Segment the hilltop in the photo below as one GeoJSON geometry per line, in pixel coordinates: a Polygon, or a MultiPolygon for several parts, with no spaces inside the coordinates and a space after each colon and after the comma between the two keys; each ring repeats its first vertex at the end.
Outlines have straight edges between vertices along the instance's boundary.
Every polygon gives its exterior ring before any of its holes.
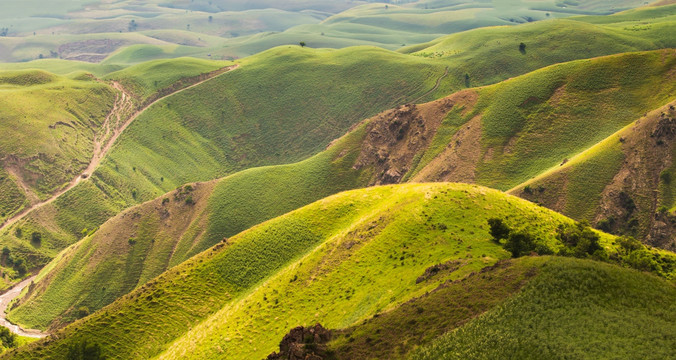
{"type": "MultiPolygon", "coordinates": [[[[41,233],[52,248],[61,249],[81,238],[84,230],[91,231],[126,207],[149,200],[186,183],[211,180],[245,168],[293,162],[317,153],[332,140],[366,117],[397,105],[440,98],[469,86],[485,85],[559,62],[575,59],[591,51],[591,55],[674,46],[669,35],[674,24],[672,7],[644,8],[605,17],[577,17],[573,20],[555,20],[504,28],[480,29],[462,33],[463,37],[480,39],[487,36],[494,40],[485,47],[470,47],[455,55],[451,50],[440,56],[428,57],[424,50],[405,56],[371,48],[353,48],[337,51],[302,49],[298,46],[277,48],[241,61],[239,70],[165,101],[167,107],[154,107],[136,122],[146,124],[129,127],[112,153],[117,159],[107,159],[94,175],[95,186],[86,183],[73,189],[70,194],[38,214],[31,214],[22,227],[41,233]],[[541,30],[559,36],[573,37],[584,49],[577,46],[559,47],[557,41],[536,35],[541,30]],[[170,147],[146,130],[151,128],[182,135],[170,147]],[[319,84],[336,84],[347,79],[363,79],[359,89],[352,87],[327,87],[319,84]],[[631,31],[626,25],[637,21],[651,24],[651,31],[631,31]],[[287,126],[303,118],[313,120],[305,125],[312,127],[312,131],[287,126]],[[370,58],[388,64],[385,71],[375,72],[370,58]],[[525,54],[520,53],[515,38],[528,39],[525,54]],[[222,101],[201,105],[207,98],[219,93],[222,101]],[[167,163],[165,154],[186,154],[181,158],[167,163]],[[280,136],[302,136],[298,142],[285,142],[280,136]],[[320,63],[336,63],[333,58],[340,64],[338,68],[316,66],[320,63]],[[227,124],[222,132],[207,131],[218,124],[227,124]],[[262,115],[252,122],[251,112],[260,110],[262,115]],[[253,97],[262,90],[272,96],[253,97]],[[587,26],[587,32],[574,31],[578,26],[587,26]],[[170,123],[157,123],[154,119],[171,119],[170,123]],[[292,76],[301,67],[305,76],[292,76]],[[486,51],[502,54],[501,57],[488,56],[486,51]],[[234,111],[225,111],[215,103],[222,104],[234,111]],[[302,104],[315,104],[311,112],[302,104]],[[85,204],[80,202],[82,198],[93,199],[85,204]],[[286,87],[286,83],[295,83],[297,87],[286,87]],[[57,220],[52,214],[57,210],[60,214],[57,220]],[[345,61],[349,55],[356,63],[345,61]],[[469,61],[477,58],[491,61],[469,61]],[[288,109],[278,114],[275,109],[288,109]],[[278,134],[268,139],[266,134],[278,134]],[[142,148],[142,152],[128,150],[142,148]],[[284,60],[289,64],[275,63],[284,60]]],[[[174,78],[171,62],[158,61],[136,66],[111,74],[120,66],[103,65],[99,67],[85,66],[81,63],[43,60],[31,64],[64,72],[81,67],[125,84],[140,97],[146,97],[167,80],[174,78]],[[148,79],[162,80],[139,80],[138,74],[148,74],[148,79]]],[[[42,251],[23,246],[21,251],[32,265],[42,265],[56,253],[42,251]]],[[[187,69],[204,69],[208,64],[185,59],[180,62],[187,69]]],[[[519,183],[502,184],[484,179],[480,183],[507,189],[519,183]]],[[[459,44],[459,38],[453,36],[439,43],[452,48],[459,44]]],[[[11,232],[2,236],[6,244],[17,244],[11,232]]]]}
{"type": "Polygon", "coordinates": [[[481,27],[508,26],[576,15],[605,15],[645,5],[642,0],[598,1],[591,3],[512,0],[495,4],[470,0],[456,1],[443,0],[399,1],[385,4],[368,1],[221,1],[207,0],[168,2],[157,0],[147,0],[141,3],[128,0],[113,2],[69,2],[57,1],[38,5],[33,0],[7,6],[0,19],[0,62],[22,62],[38,59],[65,59],[115,65],[139,63],[144,61],[189,56],[207,59],[231,60],[248,56],[282,45],[297,44],[302,41],[315,48],[342,48],[351,46],[370,45],[392,50],[408,45],[430,41],[444,35],[481,27]]]}
{"type": "MultiPolygon", "coordinates": [[[[610,92],[628,94],[644,91],[663,81],[663,74],[672,72],[675,62],[667,60],[672,51],[664,51],[620,55],[553,66],[488,87],[465,90],[426,104],[401,106],[366,120],[320,154],[299,163],[246,170],[213,182],[183,186],[152,201],[126,211],[104,224],[93,236],[87,237],[50,265],[45,277],[10,315],[11,319],[28,327],[54,328],[77,318],[77,309],[84,306],[91,312],[98,309],[164,271],[215,244],[252,226],[337,192],[377,184],[432,181],[458,181],[501,186],[506,189],[559,165],[562,159],[573,156],[605,137],[607,133],[631,123],[633,116],[653,107],[673,90],[662,86],[663,96],[653,90],[652,96],[636,96],[639,102],[627,102],[625,97],[613,98],[610,92]],[[505,123],[510,115],[515,127],[491,137],[487,131],[505,123]],[[641,63],[641,73],[632,74],[629,82],[621,69],[632,67],[641,63]],[[581,100],[604,105],[580,112],[581,100]],[[596,73],[601,67],[618,69],[612,77],[596,73]],[[543,122],[544,109],[560,121],[543,122]],[[595,77],[605,80],[594,88],[587,85],[595,77]],[[88,289],[105,283],[105,292],[92,292],[88,289]],[[593,118],[604,126],[589,126],[587,118],[593,118]],[[579,127],[588,127],[583,138],[577,135],[579,127]],[[126,244],[132,240],[142,240],[142,245],[126,244]],[[520,130],[537,125],[538,130],[520,130]],[[533,153],[537,153],[539,162],[533,162],[533,153]],[[190,195],[190,204],[184,201],[190,195]]],[[[550,188],[563,189],[552,185],[534,192],[547,195],[550,188]]]]}
{"type": "MultiPolygon", "coordinates": [[[[509,253],[490,239],[487,218],[502,217],[513,229],[528,230],[542,246],[560,247],[556,229],[559,224],[572,224],[571,220],[544,208],[497,191],[472,185],[454,184],[408,184],[368,188],[340,193],[254,227],[231,238],[171,269],[96,313],[57,332],[54,336],[9,353],[7,358],[60,358],[71,345],[86,340],[97,343],[104,355],[116,358],[142,357],[261,358],[275,350],[278,341],[292,326],[319,322],[332,330],[357,325],[379,314],[393,312],[450,280],[456,281],[508,257],[509,253]],[[427,270],[437,264],[447,264],[446,270],[431,273],[427,270]]],[[[597,271],[579,271],[574,269],[603,269],[615,283],[599,274],[595,279],[603,288],[627,281],[655,291],[673,292],[673,285],[652,276],[632,271],[633,280],[619,280],[627,270],[608,265],[595,265],[562,259],[552,264],[543,257],[541,270],[530,270],[529,259],[516,264],[528,264],[516,272],[515,289],[495,295],[497,299],[487,303],[485,309],[491,308],[524,285],[520,280],[539,279],[532,274],[542,272],[542,281],[533,280],[533,287],[526,285],[524,299],[534,301],[527,294],[551,277],[570,270],[586,276],[597,271]]],[[[601,234],[601,245],[610,253],[616,250],[612,236],[601,234]]],[[[594,297],[594,286],[579,287],[580,281],[564,282],[565,286],[577,286],[578,291],[594,297]]],[[[559,319],[571,327],[561,330],[563,336],[581,320],[571,315],[559,319]]],[[[658,306],[661,297],[647,297],[651,307],[658,306]]],[[[602,306],[619,315],[620,308],[610,303],[602,306]]],[[[619,339],[610,337],[610,349],[615,347],[619,339]]],[[[666,324],[657,331],[669,333],[666,324]]],[[[667,307],[663,310],[672,317],[674,312],[667,307]]],[[[537,290],[545,299],[549,293],[537,290]]],[[[630,331],[641,331],[638,325],[630,331]]]]}

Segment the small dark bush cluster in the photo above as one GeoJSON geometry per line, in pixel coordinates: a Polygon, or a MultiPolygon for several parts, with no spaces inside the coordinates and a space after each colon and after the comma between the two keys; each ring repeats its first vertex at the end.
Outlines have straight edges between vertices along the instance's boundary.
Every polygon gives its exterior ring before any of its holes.
{"type": "Polygon", "coordinates": [[[93,343],[85,339],[73,344],[68,347],[67,359],[72,360],[102,360],[106,358],[101,353],[101,347],[97,343],[93,343]]]}
{"type": "Polygon", "coordinates": [[[15,334],[13,333],[7,328],[3,326],[0,326],[0,343],[1,341],[3,347],[6,348],[12,348],[17,347],[17,339],[15,334]]]}
{"type": "Polygon", "coordinates": [[[612,252],[608,252],[601,246],[599,234],[594,231],[586,221],[569,224],[561,224],[557,229],[557,239],[564,246],[556,252],[527,232],[514,231],[500,219],[496,218],[488,219],[489,230],[494,242],[500,244],[515,257],[536,253],[540,255],[555,255],[582,258],[588,258],[600,261],[613,263],[643,271],[652,272],[666,278],[676,267],[676,257],[663,255],[653,251],[639,241],[629,236],[619,237],[617,241],[618,249],[612,252]]]}

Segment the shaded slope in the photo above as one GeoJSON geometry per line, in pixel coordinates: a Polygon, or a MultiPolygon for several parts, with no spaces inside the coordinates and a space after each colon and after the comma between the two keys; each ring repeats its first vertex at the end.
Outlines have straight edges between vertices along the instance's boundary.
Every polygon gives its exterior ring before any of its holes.
{"type": "MultiPolygon", "coordinates": [[[[655,52],[597,59],[549,68],[490,87],[463,91],[430,103],[402,106],[382,113],[368,120],[317,156],[297,164],[251,169],[225,178],[194,207],[187,218],[166,215],[160,199],[129,211],[140,215],[123,227],[116,218],[103,227],[126,229],[122,231],[99,232],[72,252],[72,260],[58,260],[58,270],[52,271],[26,303],[11,313],[12,319],[24,325],[43,327],[60,325],[62,316],[72,320],[67,314],[83,306],[96,310],[174,265],[228,237],[259,223],[339,191],[368,185],[415,181],[445,181],[482,182],[482,176],[499,174],[498,170],[524,167],[533,163],[534,145],[541,144],[543,160],[547,160],[545,151],[557,151],[547,141],[554,141],[562,149],[569,148],[570,154],[550,156],[551,160],[532,165],[531,172],[540,173],[560,163],[559,157],[572,156],[577,146],[588,146],[612,127],[620,128],[630,121],[630,102],[611,101],[608,91],[574,89],[578,82],[596,75],[606,66],[622,67],[641,62],[644,74],[669,72],[674,64],[661,64],[662,53],[655,52]],[[521,150],[505,147],[503,158],[491,162],[487,154],[500,154],[491,146],[495,140],[485,135],[486,127],[504,120],[503,113],[510,114],[508,105],[531,99],[546,87],[558,88],[552,98],[511,112],[515,121],[525,121],[527,126],[547,126],[537,131],[523,131],[518,134],[518,143],[524,144],[521,150]],[[114,264],[120,261],[131,261],[144,270],[144,274],[119,267],[101,272],[81,272],[82,264],[114,264]],[[126,242],[146,221],[154,225],[146,232],[142,258],[135,252],[142,247],[127,246],[126,242]],[[121,288],[112,279],[106,294],[89,291],[91,284],[109,282],[102,277],[107,271],[118,274],[110,278],[129,278],[121,288]],[[579,98],[592,103],[598,101],[603,112],[579,113],[579,98]],[[557,121],[541,122],[542,108],[549,110],[557,121]],[[541,136],[546,132],[572,135],[552,140],[541,136]],[[67,283],[71,290],[63,296],[59,289],[67,283]],[[606,126],[589,126],[589,117],[606,126]],[[581,126],[588,138],[576,136],[581,126]],[[123,244],[122,250],[115,250],[114,244],[123,244]],[[202,207],[207,197],[210,204],[207,208],[202,207]],[[103,257],[87,255],[99,251],[103,257]],[[175,233],[175,226],[181,226],[183,230],[175,233]]],[[[632,92],[654,83],[654,77],[643,76],[643,81],[626,83],[621,78],[609,79],[604,86],[614,91],[632,92]]],[[[518,183],[526,178],[520,173],[506,173],[500,180],[518,183]]],[[[649,105],[653,98],[640,98],[649,105]]],[[[649,106],[644,103],[638,109],[649,106]]]]}
{"type": "Polygon", "coordinates": [[[421,184],[370,188],[343,193],[318,202],[248,230],[172,269],[93,315],[58,332],[57,336],[23,350],[14,356],[58,357],[68,344],[85,336],[96,336],[105,353],[116,358],[149,357],[165,352],[164,356],[224,357],[237,358],[261,357],[273,351],[277,341],[291,325],[320,321],[330,327],[344,327],[434,288],[448,278],[457,279],[507,256],[503,249],[489,240],[486,223],[488,217],[510,215],[509,223],[520,228],[527,222],[543,241],[551,244],[556,225],[568,220],[553,212],[496,191],[469,185],[421,184]],[[461,268],[436,280],[416,284],[415,280],[429,266],[453,259],[461,260],[461,268]]]}
{"type": "MultiPolygon", "coordinates": [[[[50,205],[34,213],[15,226],[42,233],[44,248],[28,251],[44,255],[39,258],[29,257],[31,265],[42,265],[50,254],[42,249],[47,248],[62,249],[82,237],[83,229],[94,229],[120,211],[132,205],[154,198],[188,182],[210,180],[251,167],[297,161],[322,150],[327,144],[363,118],[426,93],[444,72],[443,66],[431,62],[372,48],[361,48],[333,51],[294,48],[273,50],[243,62],[241,67],[162,101],[149,108],[128,128],[99,167],[86,182],[76,187],[50,205]],[[261,97],[261,91],[269,95],[261,97]]],[[[10,244],[20,242],[11,230],[3,235],[3,243],[10,244]]]]}
{"type": "Polygon", "coordinates": [[[601,263],[561,258],[553,258],[545,261],[519,260],[524,263],[541,263],[539,273],[520,293],[464,326],[439,338],[429,345],[415,352],[411,359],[445,359],[488,358],[553,359],[574,358],[581,359],[618,358],[663,359],[676,356],[673,344],[675,331],[676,307],[672,300],[676,293],[674,284],[650,275],[601,263]]]}
{"type": "Polygon", "coordinates": [[[587,219],[609,231],[646,237],[648,243],[672,250],[676,249],[671,237],[675,231],[671,214],[674,200],[672,186],[674,143],[673,139],[676,132],[676,102],[672,102],[646,114],[636,121],[593,147],[573,158],[569,162],[511,190],[513,193],[579,219],[587,219]]]}

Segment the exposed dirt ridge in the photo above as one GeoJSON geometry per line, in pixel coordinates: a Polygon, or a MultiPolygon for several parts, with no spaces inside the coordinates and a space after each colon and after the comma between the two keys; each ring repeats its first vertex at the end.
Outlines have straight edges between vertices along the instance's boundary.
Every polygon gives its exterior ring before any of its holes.
{"type": "Polygon", "coordinates": [[[473,98],[475,94],[472,90],[465,90],[438,100],[419,105],[411,104],[400,106],[377,115],[369,120],[366,130],[367,134],[358,157],[353,168],[358,169],[365,167],[373,167],[373,174],[368,185],[375,185],[399,183],[412,166],[414,157],[429,146],[443,120],[451,109],[458,104],[466,104],[468,98],[473,98]]]}

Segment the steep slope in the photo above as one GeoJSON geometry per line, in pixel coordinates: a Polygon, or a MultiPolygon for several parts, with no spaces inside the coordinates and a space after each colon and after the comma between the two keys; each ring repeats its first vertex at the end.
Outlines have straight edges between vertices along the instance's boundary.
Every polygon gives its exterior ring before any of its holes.
{"type": "Polygon", "coordinates": [[[0,179],[0,224],[20,210],[24,206],[45,199],[58,190],[86,167],[93,153],[96,141],[105,133],[106,120],[118,95],[114,89],[85,74],[73,74],[69,77],[59,76],[42,71],[0,71],[0,104],[2,120],[0,126],[0,179]]]}
{"type": "MultiPolygon", "coordinates": [[[[671,345],[676,309],[670,300],[676,293],[676,288],[672,283],[648,274],[591,261],[556,257],[525,257],[502,262],[460,280],[445,283],[429,293],[405,303],[392,310],[347,328],[329,331],[329,341],[313,344],[324,359],[464,359],[487,358],[551,359],[566,358],[592,359],[610,357],[657,359],[674,357],[675,353],[671,345]]],[[[294,349],[305,349],[310,354],[313,350],[301,341],[294,349]]]]}
{"type": "Polygon", "coordinates": [[[673,138],[676,133],[676,100],[647,114],[588,150],[572,158],[567,163],[509,191],[518,195],[579,219],[588,219],[604,230],[646,237],[648,243],[672,250],[676,249],[671,237],[675,231],[671,214],[674,200],[672,187],[674,144],[673,138]]]}
{"type": "MultiPolygon", "coordinates": [[[[324,149],[327,144],[364,118],[401,103],[418,98],[428,92],[444,72],[443,65],[373,48],[355,48],[337,51],[303,49],[297,47],[276,49],[241,62],[238,68],[156,103],[141,114],[123,133],[94,173],[89,178],[52,203],[32,213],[13,227],[29,232],[41,232],[42,248],[31,249],[28,243],[23,251],[32,265],[44,265],[46,259],[55,255],[52,249],[61,250],[81,238],[85,229],[92,230],[125,208],[156,197],[189,182],[212,180],[250,167],[286,163],[301,160],[324,149]]],[[[108,76],[132,83],[147,65],[139,66],[108,76]]],[[[3,244],[16,248],[22,241],[12,228],[1,235],[3,244]]],[[[160,70],[172,74],[172,66],[160,66],[160,70]]],[[[162,89],[162,82],[146,84],[162,89]]],[[[181,67],[187,71],[193,71],[192,67],[181,67]]]]}
{"type": "Polygon", "coordinates": [[[674,358],[676,352],[672,345],[675,331],[676,307],[671,299],[676,293],[674,284],[647,274],[610,265],[570,259],[555,258],[543,261],[522,260],[522,262],[541,263],[538,276],[534,277],[520,293],[464,326],[437,339],[431,344],[416,351],[409,359],[518,358],[522,359],[563,358],[592,359],[605,358],[630,358],[657,359],[674,358]]]}
{"type": "Polygon", "coordinates": [[[41,272],[34,285],[21,301],[13,306],[9,316],[12,321],[33,328],[56,328],[103,307],[171,267],[226,238],[259,223],[340,191],[358,187],[364,182],[358,178],[362,172],[352,168],[364,134],[363,130],[358,130],[337,141],[326,151],[305,161],[295,164],[250,169],[216,181],[185,186],[154,200],[132,208],[109,220],[91,236],[87,237],[65,251],[41,272]]]}
{"type": "MultiPolygon", "coordinates": [[[[383,312],[396,311],[398,307],[435,289],[449,280],[457,280],[509,256],[503,248],[491,240],[486,219],[497,216],[504,219],[517,231],[525,230],[535,236],[538,243],[555,248],[560,246],[555,234],[558,224],[572,223],[567,218],[521,199],[474,185],[438,183],[374,187],[337,194],[257,226],[229,239],[173,268],[101,310],[58,331],[51,337],[8,354],[7,358],[62,358],[69,347],[85,340],[97,343],[103,354],[112,358],[261,358],[275,350],[278,341],[292,326],[319,323],[335,329],[356,325],[383,312]]],[[[478,304],[474,314],[481,313],[521,287],[524,281],[532,277],[533,271],[526,266],[506,282],[495,276],[496,282],[513,284],[511,289],[494,289],[494,299],[478,304]]],[[[651,276],[634,272],[636,277],[648,278],[657,290],[673,291],[673,286],[651,276]]],[[[601,234],[601,243],[612,254],[614,246],[612,236],[601,234]]],[[[565,260],[564,267],[577,267],[575,261],[565,260]]],[[[666,295],[648,300],[657,303],[666,295]]],[[[572,317],[571,326],[580,320],[572,317]]]]}
{"type": "Polygon", "coordinates": [[[569,222],[566,218],[525,201],[496,191],[470,185],[436,184],[416,184],[370,188],[341,193],[250,229],[179,265],[100,311],[57,332],[55,336],[28,348],[13,356],[59,357],[69,345],[87,337],[96,338],[105,354],[117,358],[165,356],[170,357],[200,357],[251,358],[262,357],[274,350],[277,341],[292,325],[319,321],[329,327],[344,327],[431,290],[447,279],[457,279],[507,256],[507,252],[490,240],[485,221],[491,216],[508,217],[510,225],[521,228],[527,223],[544,243],[555,244],[554,234],[557,224],[569,222]],[[458,269],[434,279],[416,284],[416,279],[431,265],[457,260],[458,269]]]}
{"type": "Polygon", "coordinates": [[[560,158],[571,157],[582,147],[591,146],[607,132],[622,128],[633,119],[631,113],[652,107],[653,97],[659,98],[659,92],[653,92],[652,97],[637,96],[639,103],[624,101],[625,97],[613,99],[610,92],[637,93],[661,82],[661,74],[673,72],[673,61],[660,62],[669,52],[651,52],[610,57],[555,66],[486,88],[465,90],[436,101],[419,105],[406,105],[382,113],[366,121],[317,156],[297,164],[250,169],[225,178],[201,196],[197,206],[183,206],[191,214],[186,217],[167,215],[175,212],[160,202],[175,197],[169,194],[128,212],[104,225],[103,229],[125,229],[100,231],[69,251],[69,256],[58,261],[56,265],[19,307],[11,312],[10,319],[28,327],[53,328],[75,318],[72,314],[83,305],[93,312],[174,265],[228,237],[259,223],[339,191],[371,185],[415,181],[454,181],[486,183],[486,175],[496,176],[503,169],[520,171],[504,172],[500,181],[516,184],[528,179],[520,170],[530,168],[533,174],[539,174],[560,163],[560,158]],[[619,70],[636,65],[642,64],[638,77],[641,81],[627,82],[624,77],[607,78],[601,89],[580,87],[578,82],[605,75],[598,70],[608,67],[619,70]],[[538,130],[517,132],[516,138],[505,137],[501,140],[486,136],[485,130],[510,118],[502,114],[512,115],[512,121],[523,121],[525,128],[537,126],[538,130]],[[143,228],[145,246],[116,246],[133,237],[143,228]],[[580,111],[580,99],[597,106],[587,112],[580,111]],[[92,285],[106,283],[106,294],[90,291],[92,285]],[[493,147],[500,141],[510,141],[521,146],[493,147]],[[134,269],[112,265],[122,261],[136,264],[134,269]],[[542,121],[543,109],[547,110],[555,121],[542,121]],[[99,265],[101,272],[81,271],[85,263],[87,268],[99,265]],[[568,153],[547,157],[546,151],[553,152],[568,149],[568,153]],[[537,104],[514,109],[509,107],[523,102],[537,104]],[[105,273],[112,279],[125,278],[124,286],[119,286],[120,281],[103,279],[105,273]],[[542,158],[540,163],[532,162],[535,149],[542,158]],[[590,127],[589,118],[604,125],[590,127]],[[576,135],[581,127],[587,138],[576,135]],[[554,94],[540,94],[549,87],[554,94]],[[544,138],[546,133],[559,135],[544,138]],[[72,290],[62,292],[64,285],[72,290]]]}

